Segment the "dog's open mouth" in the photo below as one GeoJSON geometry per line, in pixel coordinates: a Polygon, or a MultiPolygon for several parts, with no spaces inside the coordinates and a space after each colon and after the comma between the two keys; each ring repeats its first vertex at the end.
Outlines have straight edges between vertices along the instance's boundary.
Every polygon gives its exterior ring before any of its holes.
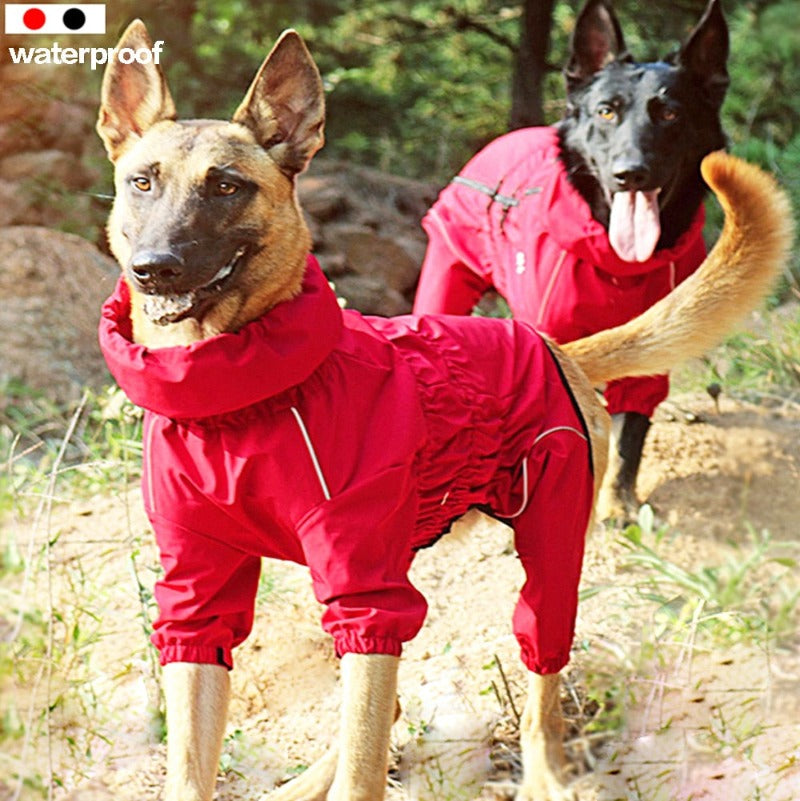
{"type": "Polygon", "coordinates": [[[220,269],[208,283],[184,293],[146,296],[143,306],[144,312],[151,321],[158,325],[166,325],[178,322],[188,317],[196,316],[209,298],[223,290],[228,284],[246,255],[248,250],[247,246],[241,245],[234,253],[230,260],[224,265],[220,269]]]}
{"type": "Polygon", "coordinates": [[[609,224],[609,240],[613,249],[620,258],[628,262],[643,262],[648,260],[655,250],[661,233],[659,202],[658,197],[661,189],[646,191],[638,191],[616,192],[613,196],[609,224]]]}

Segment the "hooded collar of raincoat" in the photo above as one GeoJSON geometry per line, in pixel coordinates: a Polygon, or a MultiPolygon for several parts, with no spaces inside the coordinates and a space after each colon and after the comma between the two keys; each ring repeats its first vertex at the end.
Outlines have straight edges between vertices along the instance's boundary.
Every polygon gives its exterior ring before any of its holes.
{"type": "Polygon", "coordinates": [[[277,305],[236,333],[225,333],[188,346],[149,349],[132,341],[129,288],[121,277],[114,293],[103,305],[99,333],[101,348],[113,376],[132,402],[146,409],[171,418],[194,419],[229,413],[279,394],[309,377],[336,346],[343,324],[342,313],[335,295],[313,256],[309,256],[301,294],[277,305]]]}
{"type": "Polygon", "coordinates": [[[646,262],[626,262],[615,253],[609,241],[608,232],[603,225],[593,218],[588,204],[569,181],[565,167],[559,157],[560,149],[557,130],[553,128],[544,128],[548,133],[548,152],[546,161],[554,164],[542,184],[542,208],[546,212],[543,226],[563,249],[573,254],[579,259],[598,266],[615,276],[631,276],[645,273],[681,260],[685,253],[702,234],[705,216],[702,203],[688,228],[672,248],[656,250],[646,262]]]}

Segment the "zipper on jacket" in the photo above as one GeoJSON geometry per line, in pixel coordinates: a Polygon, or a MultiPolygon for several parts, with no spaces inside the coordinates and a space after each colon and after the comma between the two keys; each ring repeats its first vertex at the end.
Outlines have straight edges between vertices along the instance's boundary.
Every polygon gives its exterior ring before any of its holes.
{"type": "Polygon", "coordinates": [[[300,413],[296,407],[292,406],[291,411],[299,428],[311,460],[325,499],[330,501],[331,495],[315,450],[307,429],[300,413]]]}

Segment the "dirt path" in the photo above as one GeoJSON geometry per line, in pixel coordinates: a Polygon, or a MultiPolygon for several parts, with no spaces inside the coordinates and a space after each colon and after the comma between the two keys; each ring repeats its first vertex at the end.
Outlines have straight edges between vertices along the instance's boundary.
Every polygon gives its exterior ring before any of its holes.
{"type": "MultiPolygon", "coordinates": [[[[768,648],[758,633],[711,651],[691,636],[696,619],[685,622],[689,636],[658,638],[659,607],[643,596],[645,572],[630,565],[619,532],[597,529],[589,541],[583,585],[589,596],[582,605],[565,703],[574,720],[570,749],[582,801],[723,799],[729,801],[800,799],[800,657],[795,644],[768,648]],[[591,719],[607,691],[626,724],[616,731],[592,732],[591,719]]],[[[31,785],[46,780],[50,765],[59,783],[54,797],[88,801],[155,801],[159,794],[164,753],[145,710],[158,696],[151,655],[143,630],[138,583],[151,587],[156,559],[137,492],[57,508],[52,523],[35,534],[39,542],[51,534],[50,569],[35,570],[24,593],[30,618],[46,619],[50,591],[57,618],[50,649],[59,655],[53,675],[35,669],[35,643],[24,666],[25,686],[6,685],[6,718],[19,734],[11,753],[0,759],[1,799],[11,798],[21,764],[31,785]],[[49,724],[41,715],[50,706],[49,724]]],[[[522,572],[511,552],[509,530],[475,513],[458,526],[458,535],[419,555],[412,578],[431,603],[426,628],[406,650],[401,676],[404,717],[394,729],[398,756],[418,749],[418,732],[444,725],[440,701],[463,707],[475,725],[459,725],[470,764],[446,770],[446,778],[459,774],[462,790],[476,776],[474,789],[451,793],[443,784],[427,798],[475,798],[488,769],[492,783],[480,797],[496,798],[518,767],[514,744],[515,712],[522,704],[523,677],[508,620],[522,572]]],[[[689,571],[735,562],[754,547],[751,531],[767,530],[794,555],[800,517],[800,410],[790,407],[768,410],[723,399],[719,415],[710,399],[698,396],[674,399],[671,406],[701,414],[707,420],[689,425],[661,414],[652,431],[641,482],[669,531],[658,540],[659,552],[689,571]]],[[[337,667],[303,568],[267,563],[255,630],[236,655],[235,692],[218,798],[251,801],[323,752],[335,734],[337,716],[337,667]]],[[[402,759],[392,781],[420,782],[402,759]]],[[[15,532],[21,548],[32,531],[28,521],[15,532]]],[[[399,784],[390,790],[390,799],[408,798],[399,784]]],[[[428,777],[442,778],[430,760],[425,763],[428,777]]],[[[795,570],[793,592],[800,591],[795,570]]]]}

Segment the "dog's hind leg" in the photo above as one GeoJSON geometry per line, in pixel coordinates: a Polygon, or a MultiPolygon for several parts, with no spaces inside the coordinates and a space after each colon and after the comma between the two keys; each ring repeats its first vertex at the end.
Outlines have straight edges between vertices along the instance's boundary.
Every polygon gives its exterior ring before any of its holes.
{"type": "MultiPolygon", "coordinates": [[[[540,441],[542,470],[532,487],[527,509],[514,521],[515,545],[527,577],[514,616],[514,630],[522,648],[523,660],[529,669],[529,694],[522,718],[520,739],[523,765],[523,778],[517,794],[517,801],[574,801],[575,795],[566,785],[566,761],[563,748],[564,727],[560,706],[560,683],[558,669],[567,662],[573,635],[584,543],[591,521],[597,486],[604,476],[608,451],[609,418],[591,386],[575,365],[557,347],[554,351],[579,407],[591,445],[583,440],[579,422],[572,428],[554,431],[540,441]]],[[[535,449],[531,454],[531,466],[537,456],[535,449]]]]}
{"type": "Polygon", "coordinates": [[[560,709],[558,670],[568,661],[577,607],[577,591],[581,568],[585,536],[594,498],[594,484],[590,469],[589,446],[579,430],[570,428],[551,433],[531,455],[529,460],[542,466],[534,484],[528,509],[514,522],[516,548],[527,577],[514,613],[514,631],[521,647],[523,661],[530,671],[529,691],[521,726],[523,777],[517,796],[518,801],[567,801],[574,797],[566,786],[563,746],[563,725],[560,709]]]}
{"type": "Polygon", "coordinates": [[[563,748],[564,724],[560,707],[560,674],[538,675],[531,672],[529,676],[529,694],[522,717],[520,739],[523,768],[523,781],[517,792],[516,801],[575,801],[576,795],[565,784],[566,761],[563,748]]]}
{"type": "Polygon", "coordinates": [[[601,489],[598,505],[598,514],[601,520],[613,519],[623,526],[637,519],[640,504],[636,492],[636,484],[646,436],[650,426],[650,420],[646,415],[634,412],[625,412],[612,415],[611,441],[609,455],[609,466],[605,483],[601,489]]]}

